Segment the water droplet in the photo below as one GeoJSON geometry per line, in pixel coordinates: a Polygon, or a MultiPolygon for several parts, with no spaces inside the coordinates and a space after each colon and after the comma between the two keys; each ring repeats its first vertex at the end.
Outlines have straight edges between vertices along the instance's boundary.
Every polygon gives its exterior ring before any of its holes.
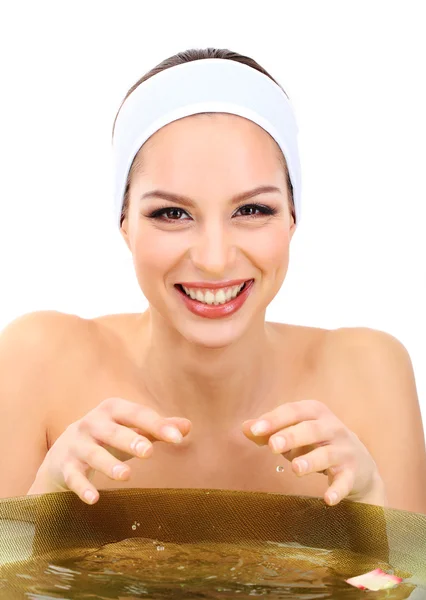
{"type": "Polygon", "coordinates": [[[132,530],[136,530],[136,526],[134,523],[132,526],[132,530]]]}
{"type": "Polygon", "coordinates": [[[283,466],[279,465],[281,466],[277,466],[276,469],[277,472],[283,472],[285,470],[283,466]]]}
{"type": "Polygon", "coordinates": [[[159,546],[156,546],[157,551],[162,551],[166,548],[165,547],[161,545],[157,545],[159,546]]]}

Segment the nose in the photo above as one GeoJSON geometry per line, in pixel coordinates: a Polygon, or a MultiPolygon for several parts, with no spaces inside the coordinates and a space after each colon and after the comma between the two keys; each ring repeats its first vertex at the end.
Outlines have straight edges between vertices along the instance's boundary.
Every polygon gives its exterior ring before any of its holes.
{"type": "Polygon", "coordinates": [[[219,278],[232,272],[232,267],[235,260],[236,250],[228,231],[224,228],[223,224],[210,222],[208,225],[199,231],[191,249],[191,258],[194,265],[197,269],[207,275],[219,278]]]}

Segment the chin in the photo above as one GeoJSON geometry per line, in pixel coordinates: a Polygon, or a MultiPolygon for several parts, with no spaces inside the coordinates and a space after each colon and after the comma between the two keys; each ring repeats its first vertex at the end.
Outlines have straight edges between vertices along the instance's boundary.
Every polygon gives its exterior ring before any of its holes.
{"type": "Polygon", "coordinates": [[[189,343],[201,348],[210,349],[220,349],[228,347],[240,341],[254,326],[254,322],[260,320],[263,324],[265,317],[263,310],[262,314],[254,315],[236,315],[225,321],[205,319],[201,322],[187,321],[184,325],[182,322],[174,324],[179,334],[189,343]]]}
{"type": "Polygon", "coordinates": [[[180,330],[179,332],[186,340],[190,344],[205,349],[223,349],[230,346],[241,338],[244,333],[233,330],[216,327],[216,330],[212,329],[209,331],[202,331],[202,328],[196,328],[192,327],[189,331],[180,330]]]}

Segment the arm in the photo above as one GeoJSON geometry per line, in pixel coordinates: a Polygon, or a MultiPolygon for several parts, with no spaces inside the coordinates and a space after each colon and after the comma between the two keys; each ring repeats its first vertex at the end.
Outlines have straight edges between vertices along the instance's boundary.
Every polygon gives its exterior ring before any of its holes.
{"type": "Polygon", "coordinates": [[[57,348],[56,340],[61,332],[67,316],[52,312],[39,312],[25,315],[12,322],[0,333],[0,497],[9,497],[26,495],[47,452],[47,439],[48,399],[50,391],[52,374],[52,365],[57,348]]]}
{"type": "Polygon", "coordinates": [[[342,397],[340,418],[355,432],[373,457],[385,486],[386,505],[392,508],[426,513],[426,462],[425,439],[412,364],[407,350],[397,339],[387,333],[365,328],[346,328],[331,332],[333,341],[328,349],[333,355],[328,363],[333,367],[334,389],[340,391],[342,397]]]}

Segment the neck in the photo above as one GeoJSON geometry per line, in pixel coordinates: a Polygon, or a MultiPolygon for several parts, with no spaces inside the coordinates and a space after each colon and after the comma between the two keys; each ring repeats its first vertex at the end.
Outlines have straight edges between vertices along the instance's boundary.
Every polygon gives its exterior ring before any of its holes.
{"type": "Polygon", "coordinates": [[[263,319],[258,323],[252,323],[251,327],[242,337],[226,347],[211,348],[191,343],[166,325],[149,310],[142,317],[143,327],[147,327],[146,344],[142,352],[142,377],[149,392],[155,399],[165,416],[181,416],[193,420],[219,422],[256,418],[264,405],[266,396],[272,385],[272,376],[277,369],[275,348],[277,343],[275,330],[263,319]]]}

